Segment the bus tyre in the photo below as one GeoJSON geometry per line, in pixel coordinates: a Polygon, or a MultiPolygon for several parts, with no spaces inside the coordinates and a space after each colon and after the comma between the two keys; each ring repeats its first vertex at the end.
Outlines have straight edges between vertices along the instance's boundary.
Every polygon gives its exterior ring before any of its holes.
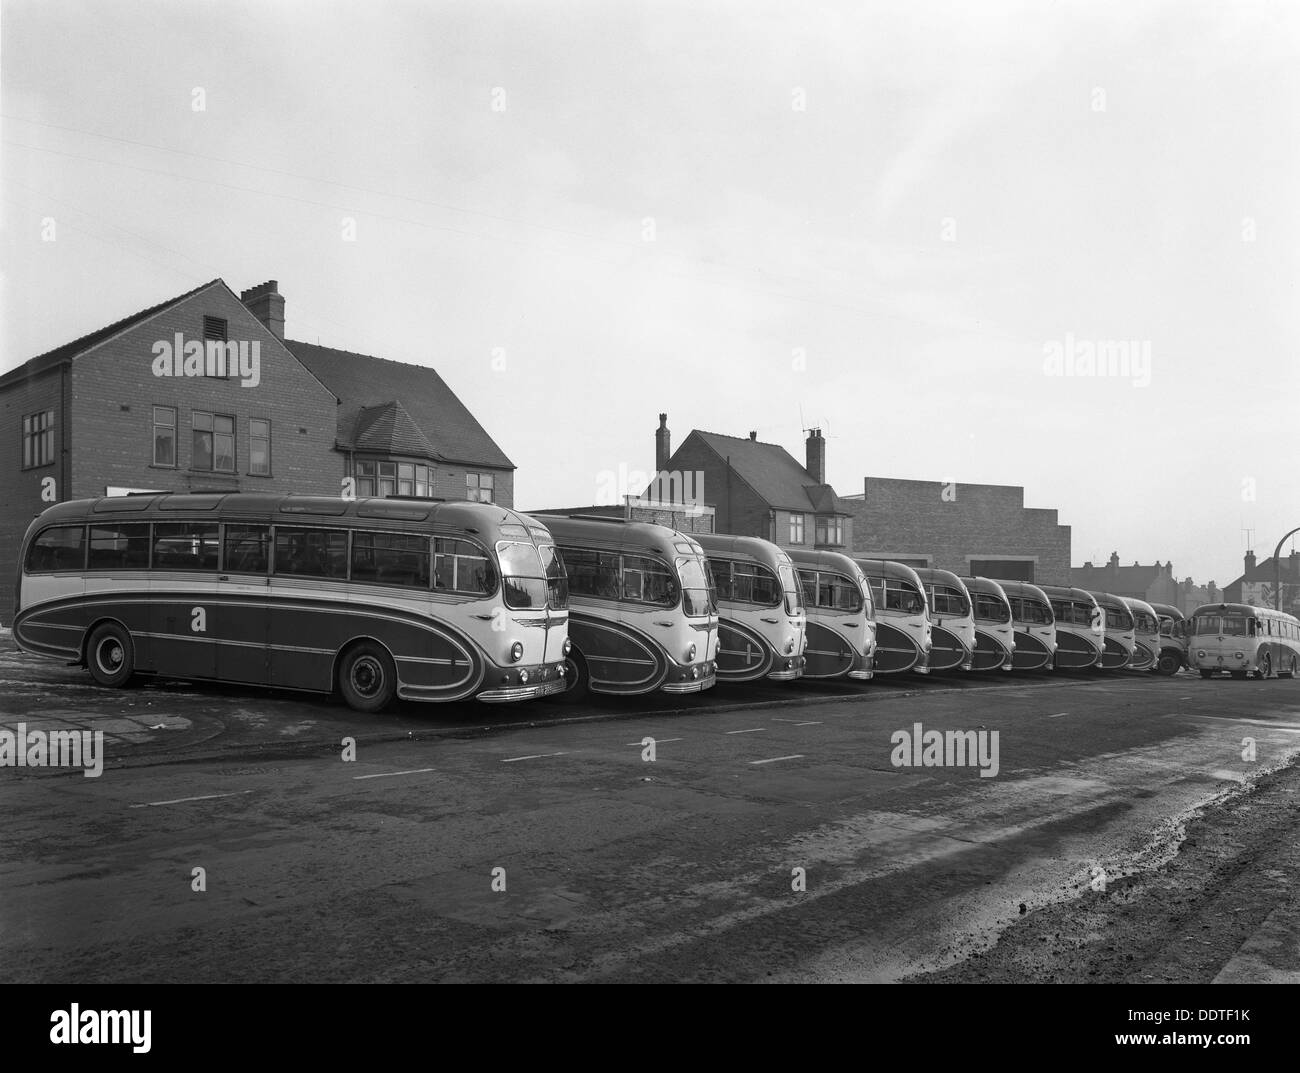
{"type": "Polygon", "coordinates": [[[1271,656],[1265,655],[1261,661],[1257,673],[1257,679],[1264,680],[1272,677],[1271,656]]]}
{"type": "Polygon", "coordinates": [[[1161,674],[1168,676],[1173,676],[1178,672],[1180,665],[1180,660],[1177,654],[1171,653],[1162,653],[1154,670],[1161,674]]]}
{"type": "Polygon", "coordinates": [[[387,650],[373,642],[361,642],[348,650],[342,659],[339,670],[339,687],[344,699],[352,709],[368,713],[376,713],[384,709],[394,698],[397,684],[395,667],[387,650]]]}
{"type": "Polygon", "coordinates": [[[1300,677],[1300,658],[1293,655],[1290,660],[1289,666],[1289,670],[1286,674],[1286,677],[1293,679],[1300,677]]]}
{"type": "Polygon", "coordinates": [[[587,699],[590,693],[590,681],[586,660],[576,648],[571,650],[565,661],[565,672],[568,685],[563,693],[556,695],[556,699],[563,703],[570,704],[579,703],[587,699]]]}
{"type": "Polygon", "coordinates": [[[92,676],[99,685],[112,688],[124,687],[134,672],[134,649],[129,633],[118,623],[102,623],[91,632],[86,651],[86,662],[92,676]]]}

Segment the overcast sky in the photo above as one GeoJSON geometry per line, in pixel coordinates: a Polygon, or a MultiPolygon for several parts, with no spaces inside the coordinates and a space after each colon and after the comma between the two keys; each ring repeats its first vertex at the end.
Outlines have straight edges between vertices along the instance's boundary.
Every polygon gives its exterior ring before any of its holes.
{"type": "Polygon", "coordinates": [[[605,471],[650,469],[659,411],[680,443],[692,427],[779,442],[803,460],[803,427],[827,434],[829,479],[841,494],[860,493],[865,476],[1024,485],[1028,506],[1054,508],[1073,531],[1073,559],[1173,560],[1177,574],[1226,584],[1239,574],[1248,527],[1262,558],[1300,518],[1300,328],[1296,317],[1300,237],[1300,6],[1293,3],[783,4],[606,0],[512,3],[98,2],[4,0],[1,11],[3,278],[0,370],[219,275],[237,291],[272,277],[285,295],[288,336],[435,367],[518,466],[515,504],[528,508],[593,502],[605,471]],[[1047,376],[1045,360],[1073,344],[1132,341],[1134,363],[1117,376],[1047,376]],[[57,220],[57,242],[41,242],[43,218],[57,220]]]}

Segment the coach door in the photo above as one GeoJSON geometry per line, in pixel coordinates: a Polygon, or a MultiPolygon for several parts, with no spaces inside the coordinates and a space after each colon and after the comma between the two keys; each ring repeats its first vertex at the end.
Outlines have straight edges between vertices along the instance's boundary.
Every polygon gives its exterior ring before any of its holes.
{"type": "Polygon", "coordinates": [[[150,628],[154,666],[160,674],[174,677],[211,679],[217,676],[217,647],[213,634],[219,631],[221,619],[214,592],[218,563],[218,523],[214,522],[162,522],[155,524],[150,582],[150,628]]]}
{"type": "Polygon", "coordinates": [[[227,523],[224,528],[222,568],[219,574],[216,597],[217,613],[217,674],[224,681],[264,684],[271,682],[271,656],[269,637],[271,616],[268,602],[270,525],[227,523]]]}

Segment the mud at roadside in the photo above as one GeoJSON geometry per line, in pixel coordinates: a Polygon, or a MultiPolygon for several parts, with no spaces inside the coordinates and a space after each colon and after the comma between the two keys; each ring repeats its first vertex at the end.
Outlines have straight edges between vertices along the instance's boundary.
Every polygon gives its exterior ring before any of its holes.
{"type": "MultiPolygon", "coordinates": [[[[1107,882],[1101,891],[1084,882],[1077,898],[1030,911],[1005,931],[993,947],[946,969],[907,977],[913,983],[1010,983],[1017,982],[1112,983],[1211,982],[1275,911],[1294,920],[1300,897],[1300,766],[1293,764],[1253,781],[1187,823],[1186,835],[1175,855],[1158,869],[1107,882]]],[[[1290,976],[1300,970],[1294,935],[1271,969],[1290,976]]]]}

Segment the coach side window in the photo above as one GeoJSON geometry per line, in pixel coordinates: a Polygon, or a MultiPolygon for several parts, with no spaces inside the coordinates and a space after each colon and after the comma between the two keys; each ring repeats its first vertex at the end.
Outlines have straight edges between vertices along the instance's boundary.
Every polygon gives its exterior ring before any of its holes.
{"type": "Polygon", "coordinates": [[[55,527],[47,529],[39,534],[29,550],[26,566],[27,573],[39,573],[83,569],[85,560],[85,531],[83,526],[70,527],[55,527]]]}
{"type": "Polygon", "coordinates": [[[614,600],[619,599],[619,557],[617,553],[607,552],[565,546],[560,549],[568,572],[570,593],[614,600]]]}
{"type": "Polygon", "coordinates": [[[277,526],[275,530],[275,557],[274,570],[277,575],[289,575],[333,578],[342,580],[347,578],[347,558],[348,534],[346,530],[334,530],[299,528],[277,526]]]}
{"type": "Polygon", "coordinates": [[[270,527],[265,525],[228,525],[225,530],[224,569],[231,572],[265,574],[269,563],[270,527]]]}
{"type": "Polygon", "coordinates": [[[159,523],[154,526],[152,561],[154,569],[216,571],[218,564],[218,524],[214,523],[159,523]]]}
{"type": "Polygon", "coordinates": [[[99,570],[148,569],[150,560],[150,529],[147,523],[102,526],[94,525],[90,526],[89,553],[89,568],[99,570]]]}
{"type": "Polygon", "coordinates": [[[429,585],[429,539],[419,535],[382,532],[355,532],[353,536],[351,576],[353,581],[369,581],[381,584],[427,589],[429,585]]]}
{"type": "Polygon", "coordinates": [[[485,552],[470,541],[448,538],[436,538],[434,542],[434,589],[440,592],[457,592],[478,595],[488,595],[495,591],[497,585],[495,568],[485,552]]]}

